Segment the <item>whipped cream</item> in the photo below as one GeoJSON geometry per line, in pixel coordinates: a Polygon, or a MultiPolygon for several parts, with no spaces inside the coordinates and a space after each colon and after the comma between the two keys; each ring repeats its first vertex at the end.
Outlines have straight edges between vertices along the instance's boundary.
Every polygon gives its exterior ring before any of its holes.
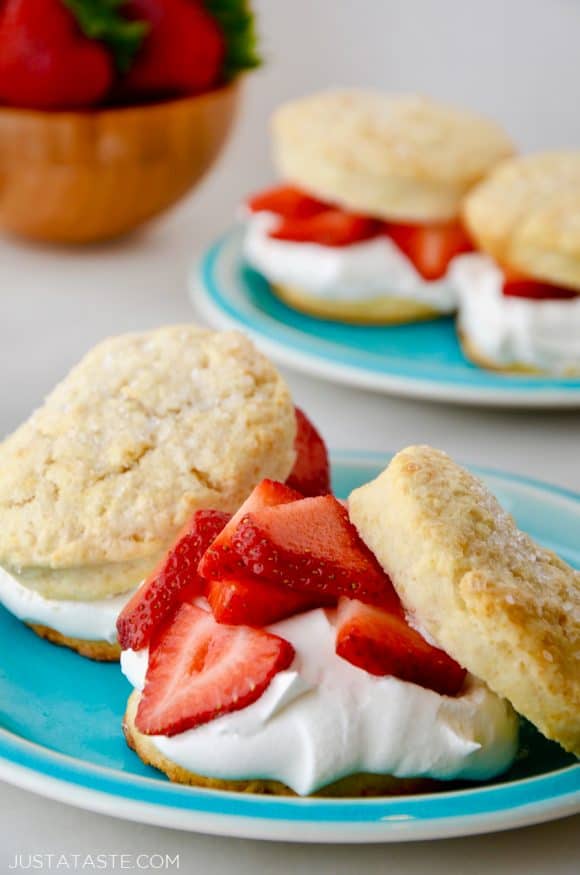
{"type": "MultiPolygon", "coordinates": [[[[402,777],[425,776],[442,779],[487,779],[505,770],[513,760],[517,746],[517,717],[509,704],[471,676],[459,697],[447,697],[393,677],[376,677],[338,657],[335,652],[335,612],[317,609],[272,625],[268,630],[290,641],[297,654],[288,670],[278,673],[262,696],[249,706],[172,737],[149,736],[160,753],[189,771],[226,779],[262,778],[282,781],[300,795],[306,795],[346,775],[362,772],[389,774],[402,777]]],[[[148,660],[147,650],[137,651],[123,651],[121,669],[137,691],[143,689],[148,660]]]]}
{"type": "Polygon", "coordinates": [[[65,636],[91,641],[106,641],[113,644],[117,641],[116,622],[118,615],[136,590],[109,598],[91,601],[55,600],[45,598],[37,592],[24,586],[0,566],[0,602],[5,608],[19,619],[31,623],[44,625],[59,632],[65,636]]]}
{"type": "Polygon", "coordinates": [[[410,299],[428,306],[441,313],[455,311],[457,296],[449,271],[441,280],[425,281],[410,260],[386,234],[362,242],[340,247],[273,239],[268,233],[280,222],[279,217],[267,211],[247,215],[247,231],[244,244],[244,253],[248,262],[272,283],[299,289],[321,298],[339,301],[366,300],[388,296],[410,299]]]}
{"type": "Polygon", "coordinates": [[[555,374],[580,373],[580,296],[566,300],[534,300],[503,295],[503,272],[490,257],[479,254],[467,254],[454,259],[452,274],[458,289],[459,297],[458,327],[481,354],[499,366],[524,365],[555,374]]]}

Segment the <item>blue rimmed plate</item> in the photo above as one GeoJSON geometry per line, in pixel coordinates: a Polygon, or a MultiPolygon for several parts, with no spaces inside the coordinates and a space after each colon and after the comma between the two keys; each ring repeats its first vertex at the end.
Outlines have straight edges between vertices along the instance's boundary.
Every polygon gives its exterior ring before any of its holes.
{"type": "MultiPolygon", "coordinates": [[[[410,797],[380,799],[336,800],[265,797],[183,787],[169,783],[160,773],[143,765],[126,745],[119,727],[130,688],[116,665],[95,664],[39,639],[0,607],[0,639],[3,644],[0,660],[0,778],[42,795],[102,813],[143,822],[206,833],[292,841],[367,842],[426,839],[474,834],[536,823],[580,812],[580,765],[556,745],[543,739],[529,724],[524,724],[519,760],[501,780],[469,789],[410,797]]],[[[479,472],[525,530],[580,568],[580,496],[500,473],[479,472]]],[[[334,486],[338,495],[345,496],[355,487],[375,476],[389,460],[385,457],[341,453],[333,458],[334,486]]]]}
{"type": "Polygon", "coordinates": [[[242,228],[233,228],[204,255],[200,267],[191,272],[190,291],[192,300],[210,322],[218,327],[237,327],[251,335],[267,354],[282,364],[307,374],[363,388],[433,400],[480,405],[537,408],[580,408],[580,378],[560,379],[535,376],[513,376],[482,370],[468,362],[461,352],[452,318],[408,325],[380,327],[348,325],[312,318],[293,310],[273,295],[265,279],[247,266],[242,255],[242,228]]]}

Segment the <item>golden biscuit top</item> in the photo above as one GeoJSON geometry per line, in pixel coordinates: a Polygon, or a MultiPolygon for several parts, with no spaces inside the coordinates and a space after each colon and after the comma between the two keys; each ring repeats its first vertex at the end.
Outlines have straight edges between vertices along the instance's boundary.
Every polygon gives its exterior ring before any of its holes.
{"type": "Polygon", "coordinates": [[[580,152],[550,152],[516,158],[502,163],[468,195],[464,205],[464,219],[474,239],[482,249],[490,254],[500,263],[538,279],[570,286],[580,291],[580,152]]]}
{"type": "Polygon", "coordinates": [[[448,653],[536,724],[545,734],[580,754],[580,573],[519,529],[482,482],[438,450],[419,446],[402,450],[376,480],[353,492],[349,501],[350,516],[362,536],[391,577],[406,607],[448,653]]]}
{"type": "Polygon", "coordinates": [[[385,95],[380,93],[357,91],[336,91],[317,94],[290,102],[276,111],[272,124],[275,157],[283,175],[317,193],[322,187],[322,194],[350,207],[363,209],[372,202],[373,188],[384,198],[384,204],[377,199],[373,212],[380,216],[391,209],[405,212],[413,203],[418,210],[457,210],[459,197],[486,174],[493,165],[513,153],[513,146],[498,125],[475,114],[415,95],[385,95]],[[411,182],[422,185],[420,193],[410,189],[411,182]]]}
{"type": "Polygon", "coordinates": [[[233,511],[263,476],[284,480],[293,465],[295,425],[293,406],[287,387],[275,369],[244,336],[234,332],[215,333],[189,324],[107,339],[91,351],[51,393],[41,408],[0,446],[0,563],[11,568],[38,566],[57,568],[157,557],[167,547],[190,514],[201,506],[233,511]]]}

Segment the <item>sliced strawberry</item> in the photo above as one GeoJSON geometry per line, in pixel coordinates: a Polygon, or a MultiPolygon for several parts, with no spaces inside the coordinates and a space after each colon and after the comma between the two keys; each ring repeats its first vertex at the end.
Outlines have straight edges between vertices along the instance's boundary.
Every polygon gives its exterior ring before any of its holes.
{"type": "Polygon", "coordinates": [[[506,275],[503,287],[503,295],[509,297],[518,297],[533,300],[571,300],[580,296],[578,291],[568,288],[557,286],[552,284],[523,277],[506,275]]]}
{"type": "Polygon", "coordinates": [[[348,512],[341,503],[330,495],[299,500],[244,514],[229,540],[229,549],[221,554],[214,566],[215,577],[245,577],[307,593],[315,592],[335,596],[344,595],[377,603],[389,602],[394,591],[389,580],[348,519],[348,512]]]}
{"type": "Polygon", "coordinates": [[[329,458],[324,440],[307,416],[297,407],[295,410],[297,426],[297,431],[295,440],[296,460],[293,468],[286,482],[288,486],[294,488],[304,496],[313,496],[327,494],[331,492],[329,458]]]}
{"type": "MultiPolygon", "coordinates": [[[[238,566],[237,560],[233,565],[229,562],[231,554],[231,538],[238,524],[246,514],[272,506],[295,501],[302,498],[302,495],[287,485],[268,479],[263,479],[256,487],[222,531],[208,547],[199,564],[199,572],[206,580],[221,579],[233,577],[237,579],[240,575],[236,573],[238,566]]],[[[250,576],[246,573],[246,578],[250,576]]]]}
{"type": "Polygon", "coordinates": [[[392,675],[402,680],[416,684],[449,696],[456,695],[463,686],[466,671],[442,650],[432,646],[414,629],[409,626],[400,607],[396,610],[385,610],[354,600],[344,599],[339,603],[336,651],[338,655],[360,668],[374,675],[392,675]]]}
{"type": "Polygon", "coordinates": [[[298,242],[306,242],[335,247],[346,246],[369,239],[378,235],[381,229],[381,223],[371,218],[348,213],[338,209],[328,209],[309,218],[303,219],[288,218],[282,220],[280,224],[269,232],[269,236],[276,239],[298,242]]]}
{"type": "Polygon", "coordinates": [[[204,592],[205,583],[196,570],[205,551],[229,520],[229,514],[213,510],[198,510],[193,516],[167,554],[147,580],[136,592],[118,617],[117,624],[118,639],[122,648],[138,650],[147,646],[155,629],[169,618],[182,603],[191,600],[204,592]]]}
{"type": "Polygon", "coordinates": [[[435,280],[444,276],[447,271],[450,262],[455,256],[473,249],[472,244],[460,221],[446,223],[421,225],[417,224],[385,223],[385,231],[402,251],[409,257],[420,274],[427,280],[435,280]]]}
{"type": "Polygon", "coordinates": [[[270,189],[259,193],[249,198],[247,202],[248,208],[253,212],[267,211],[288,219],[306,219],[328,209],[328,205],[292,186],[288,185],[270,189]]]}
{"type": "Polygon", "coordinates": [[[262,627],[299,613],[319,607],[330,607],[336,604],[335,598],[315,593],[302,593],[280,586],[275,586],[255,580],[250,581],[242,579],[211,580],[207,586],[207,597],[217,622],[236,625],[241,624],[262,627]]]}
{"type": "Polygon", "coordinates": [[[162,633],[151,650],[145,685],[136,718],[137,729],[144,734],[172,736],[205,723],[224,714],[245,708],[261,696],[275,675],[289,666],[294,656],[294,650],[288,642],[263,630],[242,626],[218,625],[211,613],[189,604],[183,604],[172,622],[162,633]]]}

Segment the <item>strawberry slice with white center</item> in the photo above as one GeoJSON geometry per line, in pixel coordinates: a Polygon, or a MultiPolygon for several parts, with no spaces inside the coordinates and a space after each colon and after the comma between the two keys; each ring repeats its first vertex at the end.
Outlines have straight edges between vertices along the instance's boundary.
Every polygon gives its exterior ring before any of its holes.
{"type": "Polygon", "coordinates": [[[299,408],[295,408],[297,431],[295,440],[296,460],[293,468],[286,482],[288,486],[309,497],[331,493],[330,474],[330,467],[327,449],[324,441],[319,433],[307,416],[299,408]]]}
{"type": "MultiPolygon", "coordinates": [[[[232,534],[230,528],[222,543],[222,552],[214,557],[213,568],[217,578],[244,578],[283,587],[300,592],[337,596],[344,595],[380,604],[392,599],[392,584],[349,520],[347,511],[341,503],[331,495],[298,500],[245,513],[232,534]]],[[[212,552],[213,544],[203,561],[212,552]]]]}
{"type": "Polygon", "coordinates": [[[275,675],[289,666],[294,658],[293,646],[283,639],[260,629],[218,624],[210,612],[189,604],[183,604],[170,625],[165,628],[151,649],[146,679],[136,718],[136,728],[144,734],[172,736],[206,723],[222,715],[243,709],[258,699],[264,692],[275,675]]]}
{"type": "Polygon", "coordinates": [[[293,591],[286,586],[274,586],[261,582],[244,569],[234,576],[227,574],[227,567],[237,567],[238,561],[231,551],[231,538],[238,524],[248,513],[281,504],[299,500],[303,497],[288,485],[266,479],[259,484],[210,547],[200,563],[200,571],[207,579],[207,597],[215,617],[220,623],[243,624],[254,626],[264,626],[300,612],[322,606],[333,606],[337,599],[316,592],[304,593],[293,591]]]}
{"type": "Polygon", "coordinates": [[[399,248],[413,263],[415,267],[425,280],[432,281],[440,279],[446,274],[452,259],[458,255],[472,250],[473,246],[460,221],[452,221],[445,223],[435,223],[423,225],[415,225],[400,223],[386,223],[385,228],[386,232],[399,248]]]}
{"type": "Polygon", "coordinates": [[[199,561],[208,547],[230,519],[229,514],[213,510],[200,510],[195,512],[167,554],[144,583],[131,598],[117,619],[117,630],[119,642],[123,649],[139,650],[147,646],[155,629],[167,620],[183,602],[190,601],[204,593],[205,583],[197,571],[199,561]]]}
{"type": "Polygon", "coordinates": [[[269,507],[298,500],[302,498],[301,494],[285,484],[265,478],[256,487],[222,531],[208,547],[199,564],[199,574],[207,580],[231,578],[237,578],[236,570],[239,564],[234,556],[232,563],[231,546],[231,538],[238,524],[248,513],[269,507]]]}
{"type": "Polygon", "coordinates": [[[467,672],[444,651],[431,645],[414,629],[408,625],[401,606],[393,606],[387,611],[355,600],[341,599],[337,619],[337,636],[336,651],[339,656],[371,674],[381,676],[390,675],[435,691],[443,695],[454,696],[461,690],[467,672]]]}

